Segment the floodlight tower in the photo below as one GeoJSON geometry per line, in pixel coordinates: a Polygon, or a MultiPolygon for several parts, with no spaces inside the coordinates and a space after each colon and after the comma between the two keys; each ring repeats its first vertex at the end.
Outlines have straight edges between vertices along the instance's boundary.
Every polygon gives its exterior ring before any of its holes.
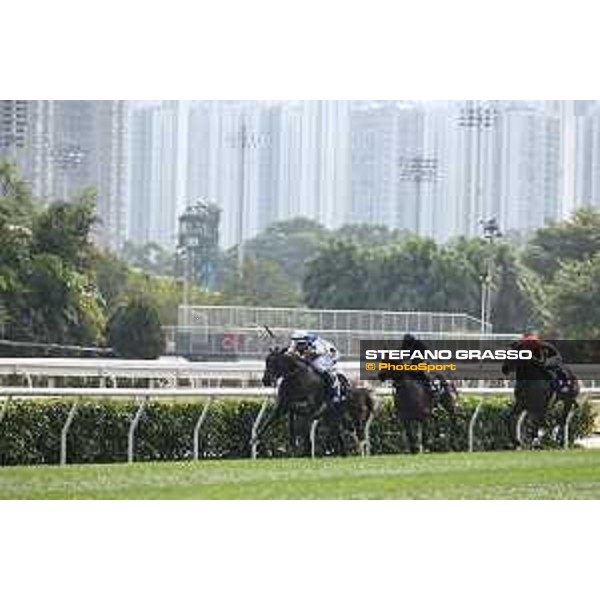
{"type": "Polygon", "coordinates": [[[487,333],[487,324],[488,320],[491,316],[491,290],[493,278],[494,259],[493,252],[493,245],[496,239],[503,237],[498,223],[496,217],[479,220],[483,230],[483,239],[487,244],[485,262],[485,270],[481,277],[481,334],[487,333]]]}
{"type": "Polygon", "coordinates": [[[438,162],[437,158],[421,156],[412,156],[414,157],[402,159],[400,163],[400,179],[404,181],[414,181],[416,194],[415,210],[414,231],[418,236],[421,232],[421,198],[422,184],[425,182],[431,182],[436,180],[438,175],[438,162]]]}

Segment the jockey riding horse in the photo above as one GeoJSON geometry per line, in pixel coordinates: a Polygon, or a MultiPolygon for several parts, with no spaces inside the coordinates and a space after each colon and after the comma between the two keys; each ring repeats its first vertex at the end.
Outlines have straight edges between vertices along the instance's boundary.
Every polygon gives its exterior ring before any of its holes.
{"type": "Polygon", "coordinates": [[[514,400],[509,417],[509,428],[514,448],[523,447],[519,429],[519,421],[522,416],[529,416],[532,421],[532,426],[535,430],[533,443],[539,445],[541,428],[551,403],[556,400],[563,402],[563,411],[560,419],[559,432],[559,441],[563,441],[568,415],[575,405],[579,390],[579,382],[570,369],[563,363],[561,354],[552,343],[540,339],[534,329],[528,329],[518,341],[512,344],[512,349],[523,350],[531,350],[532,360],[506,360],[501,371],[506,375],[515,372],[514,400]]]}

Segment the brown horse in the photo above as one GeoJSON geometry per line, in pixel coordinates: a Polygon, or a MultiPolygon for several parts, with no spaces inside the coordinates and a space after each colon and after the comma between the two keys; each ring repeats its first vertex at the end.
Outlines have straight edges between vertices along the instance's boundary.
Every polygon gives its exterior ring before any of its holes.
{"type": "Polygon", "coordinates": [[[501,368],[504,375],[515,374],[514,400],[510,409],[508,425],[512,442],[514,448],[528,448],[541,446],[547,414],[550,407],[554,402],[563,402],[563,408],[556,435],[556,441],[563,446],[565,442],[566,424],[572,410],[576,405],[577,397],[580,389],[578,380],[569,369],[563,367],[569,377],[569,388],[565,390],[558,390],[556,382],[550,371],[537,361],[525,360],[506,360],[501,368]]]}
{"type": "Polygon", "coordinates": [[[336,452],[345,457],[347,453],[343,432],[350,433],[354,438],[362,455],[369,453],[367,429],[374,412],[375,405],[374,400],[368,388],[358,387],[346,383],[346,399],[332,406],[328,404],[326,385],[320,375],[301,357],[287,353],[286,349],[273,348],[266,358],[263,379],[264,386],[272,386],[279,382],[275,408],[259,428],[252,442],[256,444],[277,419],[288,415],[290,443],[294,453],[297,445],[297,421],[301,424],[299,436],[301,441],[301,455],[310,456],[312,452],[311,432],[315,431],[318,423],[322,422],[331,431],[336,442],[336,452]]]}
{"type": "Polygon", "coordinates": [[[394,407],[396,415],[406,434],[410,452],[415,454],[423,451],[427,432],[427,428],[433,415],[433,409],[436,401],[441,404],[450,417],[453,436],[456,431],[456,402],[457,390],[447,382],[441,382],[439,393],[434,393],[428,380],[416,372],[390,371],[381,371],[377,377],[382,381],[391,380],[394,388],[394,407]]]}

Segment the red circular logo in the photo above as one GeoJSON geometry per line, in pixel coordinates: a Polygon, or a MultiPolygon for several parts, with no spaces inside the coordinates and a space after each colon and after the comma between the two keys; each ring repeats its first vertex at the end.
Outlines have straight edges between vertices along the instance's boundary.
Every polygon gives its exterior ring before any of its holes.
{"type": "Polygon", "coordinates": [[[223,350],[236,350],[238,343],[237,335],[233,334],[224,334],[222,340],[222,346],[223,350]]]}

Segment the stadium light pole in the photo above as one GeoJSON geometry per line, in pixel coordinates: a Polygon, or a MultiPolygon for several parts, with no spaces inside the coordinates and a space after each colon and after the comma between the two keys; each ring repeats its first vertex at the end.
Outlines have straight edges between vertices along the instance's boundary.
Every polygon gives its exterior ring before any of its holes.
{"type": "Polygon", "coordinates": [[[244,115],[242,113],[239,133],[231,137],[231,147],[239,149],[238,184],[238,208],[236,232],[236,236],[238,245],[237,254],[238,271],[241,277],[243,272],[244,256],[244,227],[247,211],[246,192],[246,166],[248,151],[253,149],[257,149],[264,145],[267,136],[249,132],[244,115]]]}
{"type": "Polygon", "coordinates": [[[483,206],[482,173],[482,137],[483,131],[493,129],[496,125],[499,113],[495,106],[476,101],[472,101],[462,108],[458,119],[458,123],[460,127],[474,131],[476,167],[475,168],[475,185],[471,188],[469,196],[469,206],[466,212],[468,218],[475,217],[484,220],[485,211],[483,206]]]}
{"type": "Polygon", "coordinates": [[[416,197],[415,216],[414,225],[416,234],[420,235],[421,223],[420,215],[421,211],[421,199],[422,183],[436,181],[438,173],[438,162],[437,158],[420,156],[414,156],[414,157],[402,159],[400,163],[400,179],[404,181],[411,181],[415,183],[416,197]]]}
{"type": "Polygon", "coordinates": [[[487,322],[491,315],[491,288],[493,276],[494,257],[493,256],[493,242],[497,239],[503,236],[498,223],[496,217],[479,220],[483,230],[483,238],[488,245],[485,260],[485,270],[481,277],[481,334],[487,333],[487,322]]]}

